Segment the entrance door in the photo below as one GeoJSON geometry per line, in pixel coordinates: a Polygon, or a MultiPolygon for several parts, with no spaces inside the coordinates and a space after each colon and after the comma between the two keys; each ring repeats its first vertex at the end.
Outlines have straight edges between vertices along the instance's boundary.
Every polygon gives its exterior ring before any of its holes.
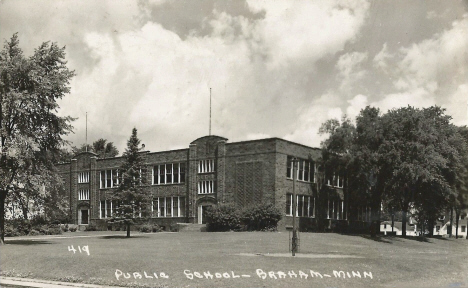
{"type": "Polygon", "coordinates": [[[200,205],[198,208],[198,224],[206,224],[206,218],[207,220],[206,214],[207,208],[213,206],[211,205],[200,205]]]}
{"type": "Polygon", "coordinates": [[[88,224],[89,222],[88,223],[89,217],[89,210],[85,209],[87,210],[81,210],[81,223],[79,224],[88,224]]]}

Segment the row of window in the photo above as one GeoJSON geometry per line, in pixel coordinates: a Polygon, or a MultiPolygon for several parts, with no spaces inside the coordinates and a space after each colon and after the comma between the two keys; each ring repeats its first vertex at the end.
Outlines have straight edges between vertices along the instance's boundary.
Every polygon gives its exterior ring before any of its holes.
{"type": "Polygon", "coordinates": [[[118,175],[120,174],[118,169],[110,169],[108,170],[104,170],[100,171],[100,187],[101,189],[118,187],[122,180],[122,175],[118,175]]]}
{"type": "Polygon", "coordinates": [[[185,197],[158,197],[153,200],[152,213],[153,217],[185,217],[185,197]]]}
{"type": "Polygon", "coordinates": [[[78,200],[89,200],[89,189],[81,189],[83,190],[79,190],[78,195],[78,200]]]}
{"type": "Polygon", "coordinates": [[[329,219],[342,220],[346,218],[344,212],[344,201],[340,200],[336,200],[330,201],[329,199],[328,204],[327,215],[327,219],[329,219]]]}
{"type": "Polygon", "coordinates": [[[198,169],[198,173],[210,173],[215,171],[215,168],[214,159],[206,159],[208,160],[203,160],[199,161],[198,169]]]}
{"type": "MultiPolygon", "coordinates": [[[[296,216],[301,217],[315,217],[315,198],[314,198],[310,196],[300,195],[296,195],[296,203],[297,207],[296,212],[296,216]]],[[[288,216],[292,216],[293,206],[293,195],[291,194],[287,194],[286,197],[286,215],[288,216]]]]}
{"type": "MultiPolygon", "coordinates": [[[[315,182],[315,165],[312,161],[302,159],[298,159],[297,162],[296,171],[297,175],[296,176],[296,180],[308,182],[315,182]]],[[[293,157],[291,156],[287,156],[287,171],[286,175],[288,179],[293,179],[292,174],[293,176],[293,157]]]]}
{"type": "MultiPolygon", "coordinates": [[[[152,204],[151,211],[152,217],[185,217],[185,197],[159,197],[154,199],[152,204]]],[[[101,200],[100,203],[100,218],[103,219],[112,217],[115,212],[118,205],[115,201],[107,200],[101,200]]],[[[140,215],[141,218],[141,212],[140,215]]]]}
{"type": "Polygon", "coordinates": [[[327,184],[328,186],[332,186],[336,187],[343,188],[343,177],[338,176],[340,175],[335,175],[335,173],[332,178],[327,180],[327,184]]]}
{"type": "Polygon", "coordinates": [[[89,183],[89,174],[90,176],[89,172],[81,172],[79,173],[78,174],[78,183],[89,183]]]}
{"type": "Polygon", "coordinates": [[[157,165],[153,167],[153,180],[152,184],[155,185],[170,184],[185,183],[185,163],[172,163],[170,164],[165,164],[157,165]]]}
{"type": "Polygon", "coordinates": [[[214,181],[199,181],[198,184],[198,194],[210,194],[215,193],[215,188],[214,181]]]}

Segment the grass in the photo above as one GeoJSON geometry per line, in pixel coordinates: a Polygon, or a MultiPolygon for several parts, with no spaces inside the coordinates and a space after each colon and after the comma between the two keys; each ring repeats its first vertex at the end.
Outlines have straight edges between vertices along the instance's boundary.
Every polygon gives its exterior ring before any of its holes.
{"type": "Polygon", "coordinates": [[[373,239],[365,236],[352,236],[329,233],[301,233],[298,257],[292,258],[288,252],[288,233],[259,232],[225,233],[164,233],[146,234],[134,233],[130,239],[124,237],[124,232],[82,232],[78,233],[66,233],[64,237],[91,236],[72,238],[48,237],[34,237],[10,238],[0,250],[0,267],[2,275],[75,282],[136,287],[468,287],[467,269],[468,241],[461,239],[430,239],[424,242],[393,237],[373,239]],[[334,278],[333,270],[348,272],[372,272],[373,278],[334,278]],[[190,276],[195,272],[203,273],[209,271],[214,279],[188,279],[183,270],[190,276]],[[268,276],[268,271],[276,271],[273,275],[278,278],[278,270],[285,273],[286,279],[275,279],[268,276]],[[115,274],[117,269],[125,273],[131,273],[131,279],[124,279],[123,275],[117,280],[115,274]],[[78,246],[89,246],[90,255],[78,252],[78,246]],[[310,270],[333,277],[310,277],[310,270]],[[257,276],[257,268],[267,272],[265,280],[257,276]],[[299,279],[299,270],[309,275],[307,279],[299,279]],[[143,279],[134,279],[133,272],[143,274],[143,279]],[[288,276],[288,270],[298,274],[298,279],[288,276]],[[144,273],[153,275],[153,279],[144,279],[144,273]],[[251,277],[232,278],[233,272],[235,276],[247,275],[251,277]],[[72,244],[77,253],[67,250],[72,244]],[[170,278],[160,277],[162,272],[170,278]],[[153,273],[159,276],[156,280],[153,273]]]}

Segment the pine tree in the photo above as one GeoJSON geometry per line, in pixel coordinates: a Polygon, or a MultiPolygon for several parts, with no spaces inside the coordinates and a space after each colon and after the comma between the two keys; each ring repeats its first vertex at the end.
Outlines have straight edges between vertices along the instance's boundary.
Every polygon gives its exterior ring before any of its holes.
{"type": "Polygon", "coordinates": [[[131,225],[135,224],[137,219],[145,219],[149,214],[148,210],[150,199],[150,193],[142,186],[146,184],[146,170],[143,161],[143,156],[140,150],[140,141],[137,136],[137,129],[133,128],[131,136],[127,143],[127,147],[123,155],[124,161],[119,171],[122,176],[122,181],[112,199],[116,204],[116,211],[109,222],[122,224],[126,227],[127,233],[127,237],[130,237],[130,229],[131,225]]]}

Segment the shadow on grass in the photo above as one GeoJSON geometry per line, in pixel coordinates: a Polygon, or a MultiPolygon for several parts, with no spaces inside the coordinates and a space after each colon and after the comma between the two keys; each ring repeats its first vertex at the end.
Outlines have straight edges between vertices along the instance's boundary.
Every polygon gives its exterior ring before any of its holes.
{"type": "Polygon", "coordinates": [[[358,237],[382,243],[390,244],[394,244],[392,243],[396,240],[399,241],[401,240],[396,237],[392,236],[384,236],[378,235],[375,237],[371,237],[370,235],[362,234],[341,234],[341,235],[353,237],[358,237]]]}
{"type": "Polygon", "coordinates": [[[148,236],[144,235],[136,235],[129,237],[128,237],[125,235],[109,235],[107,236],[102,236],[97,238],[102,239],[126,239],[145,238],[149,238],[148,236]]]}
{"type": "Polygon", "coordinates": [[[7,245],[13,244],[14,245],[39,245],[48,244],[52,244],[51,242],[42,240],[6,240],[5,243],[7,245]]]}

